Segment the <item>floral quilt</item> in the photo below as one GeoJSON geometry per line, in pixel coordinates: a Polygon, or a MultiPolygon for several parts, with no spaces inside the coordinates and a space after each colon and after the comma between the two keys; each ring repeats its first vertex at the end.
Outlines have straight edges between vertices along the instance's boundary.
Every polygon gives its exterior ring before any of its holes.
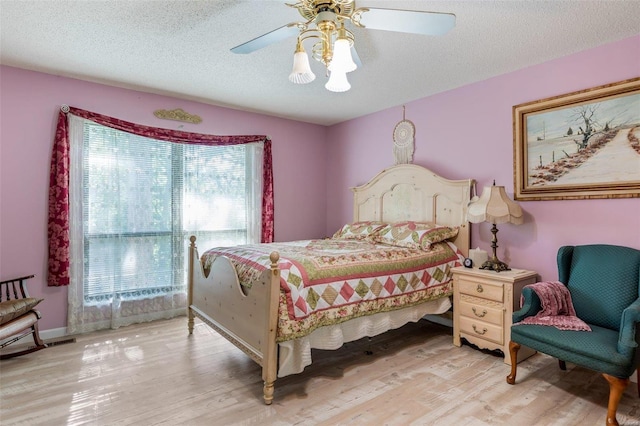
{"type": "Polygon", "coordinates": [[[235,267],[241,284],[247,286],[257,279],[262,272],[270,267],[269,253],[276,251],[280,253],[281,287],[278,333],[278,342],[304,336],[320,326],[339,323],[355,317],[397,309],[446,296],[452,294],[450,267],[459,266],[464,257],[451,242],[435,243],[430,250],[405,248],[359,240],[325,239],[239,246],[227,248],[215,248],[207,251],[200,257],[206,270],[217,256],[226,256],[235,267]]]}

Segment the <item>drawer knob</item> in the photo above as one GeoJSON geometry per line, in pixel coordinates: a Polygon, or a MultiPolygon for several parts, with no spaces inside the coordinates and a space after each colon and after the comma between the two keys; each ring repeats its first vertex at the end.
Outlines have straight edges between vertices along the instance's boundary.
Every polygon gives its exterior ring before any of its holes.
{"type": "Polygon", "coordinates": [[[472,310],[475,315],[480,318],[484,317],[487,313],[487,310],[485,309],[483,309],[482,313],[478,313],[475,306],[474,308],[473,306],[472,310]]]}
{"type": "Polygon", "coordinates": [[[475,332],[480,335],[484,335],[487,331],[487,328],[483,328],[482,331],[479,331],[476,326],[475,324],[471,326],[475,332]]]}
{"type": "Polygon", "coordinates": [[[478,284],[476,290],[478,293],[482,293],[483,292],[483,288],[481,284],[478,284]]]}

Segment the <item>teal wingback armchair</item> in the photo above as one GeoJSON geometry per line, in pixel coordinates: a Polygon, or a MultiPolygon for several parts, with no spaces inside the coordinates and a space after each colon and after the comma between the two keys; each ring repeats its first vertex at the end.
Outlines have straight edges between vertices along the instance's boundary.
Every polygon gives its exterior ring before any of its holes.
{"type": "MultiPolygon", "coordinates": [[[[592,332],[560,330],[555,327],[525,324],[512,326],[509,346],[512,363],[511,373],[507,377],[508,384],[515,384],[517,365],[517,352],[522,345],[557,358],[561,369],[565,370],[567,362],[600,372],[609,383],[610,387],[606,425],[617,425],[616,412],[623,393],[629,383],[629,377],[637,370],[640,382],[640,351],[638,347],[640,340],[640,250],[627,247],[600,244],[596,245],[566,246],[560,248],[557,255],[559,279],[569,289],[576,315],[591,327],[592,332]]],[[[541,301],[532,289],[526,287],[523,291],[523,307],[513,314],[513,324],[537,313],[541,308],[541,301]]],[[[637,390],[640,394],[640,383],[637,390]]]]}

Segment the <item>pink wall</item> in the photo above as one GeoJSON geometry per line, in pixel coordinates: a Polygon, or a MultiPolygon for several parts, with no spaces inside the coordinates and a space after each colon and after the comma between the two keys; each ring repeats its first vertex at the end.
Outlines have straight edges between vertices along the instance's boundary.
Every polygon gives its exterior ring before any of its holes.
{"type": "MultiPolygon", "coordinates": [[[[425,98],[406,104],[406,117],[416,125],[416,148],[414,162],[451,179],[472,178],[477,179],[479,192],[495,178],[497,185],[504,185],[511,197],[513,193],[513,152],[512,107],[519,104],[640,76],[640,35],[425,98]]],[[[624,245],[640,249],[640,198],[619,199],[556,201],[532,201],[520,203],[526,213],[525,223],[520,226],[506,224],[499,227],[498,257],[517,268],[536,270],[543,279],[557,279],[555,257],[558,247],[567,244],[603,243],[624,245]]],[[[352,198],[348,188],[366,182],[383,168],[393,165],[392,132],[396,123],[402,119],[402,107],[398,106],[331,127],[328,133],[328,157],[327,188],[336,188],[327,202],[327,233],[335,230],[352,217],[352,198]]],[[[488,224],[473,225],[472,244],[489,251],[491,238],[488,224]]]]}
{"type": "Polygon", "coordinates": [[[267,134],[272,138],[273,148],[275,207],[275,236],[278,241],[323,237],[325,230],[326,192],[326,131],[325,127],[150,94],[13,68],[0,65],[0,278],[6,279],[21,275],[36,274],[29,287],[33,296],[46,298],[38,307],[43,315],[40,328],[47,330],[66,326],[67,289],[46,287],[46,257],[48,173],[53,134],[60,104],[65,104],[146,125],[171,128],[183,126],[182,130],[223,135],[240,134],[267,134]],[[172,109],[178,107],[203,118],[203,122],[197,125],[157,119],[152,112],[157,109],[172,109]],[[304,164],[304,169],[294,166],[295,164],[304,164]]]}

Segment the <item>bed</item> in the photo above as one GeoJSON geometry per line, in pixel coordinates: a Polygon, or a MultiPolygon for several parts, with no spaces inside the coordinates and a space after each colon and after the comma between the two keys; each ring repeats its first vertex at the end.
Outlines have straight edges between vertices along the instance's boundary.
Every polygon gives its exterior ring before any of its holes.
{"type": "Polygon", "coordinates": [[[420,319],[426,315],[445,313],[451,306],[451,292],[450,267],[461,265],[461,260],[469,254],[470,226],[466,219],[467,208],[474,183],[473,179],[447,180],[420,166],[405,163],[385,169],[364,185],[353,188],[353,221],[328,239],[244,246],[228,252],[223,249],[210,250],[200,258],[194,236],[190,237],[188,281],[188,331],[192,334],[196,316],[244,352],[262,367],[264,403],[272,404],[275,379],[300,372],[311,363],[311,349],[337,349],[344,343],[367,336],[371,337],[420,319]],[[418,272],[415,266],[424,241],[420,240],[421,247],[388,248],[384,238],[399,222],[404,227],[422,223],[436,224],[439,233],[442,229],[456,229],[446,238],[426,242],[427,251],[436,253],[434,260],[418,272]],[[340,278],[333,277],[324,268],[342,258],[342,269],[352,267],[353,259],[348,256],[358,256],[356,262],[366,258],[386,270],[387,278],[377,278],[370,272],[359,278],[350,269],[351,286],[328,288],[333,285],[340,285],[340,278]],[[304,262],[295,258],[292,246],[304,247],[305,251],[320,253],[317,258],[304,262]],[[348,236],[353,224],[361,225],[358,229],[366,229],[367,238],[348,236]],[[313,286],[300,285],[296,280],[299,276],[316,279],[313,286]],[[239,255],[246,255],[253,266],[242,270],[239,255]],[[411,275],[396,274],[395,266],[412,269],[411,275]],[[320,275],[294,269],[304,263],[320,275]],[[338,252],[338,257],[322,256],[323,250],[338,252]],[[374,288],[381,298],[368,299],[374,288]],[[399,255],[403,260],[394,266],[390,263],[399,255]],[[342,255],[342,250],[353,250],[355,254],[342,255]],[[391,275],[398,281],[391,285],[391,275]],[[340,299],[344,305],[336,304],[335,299],[340,299]]]}

